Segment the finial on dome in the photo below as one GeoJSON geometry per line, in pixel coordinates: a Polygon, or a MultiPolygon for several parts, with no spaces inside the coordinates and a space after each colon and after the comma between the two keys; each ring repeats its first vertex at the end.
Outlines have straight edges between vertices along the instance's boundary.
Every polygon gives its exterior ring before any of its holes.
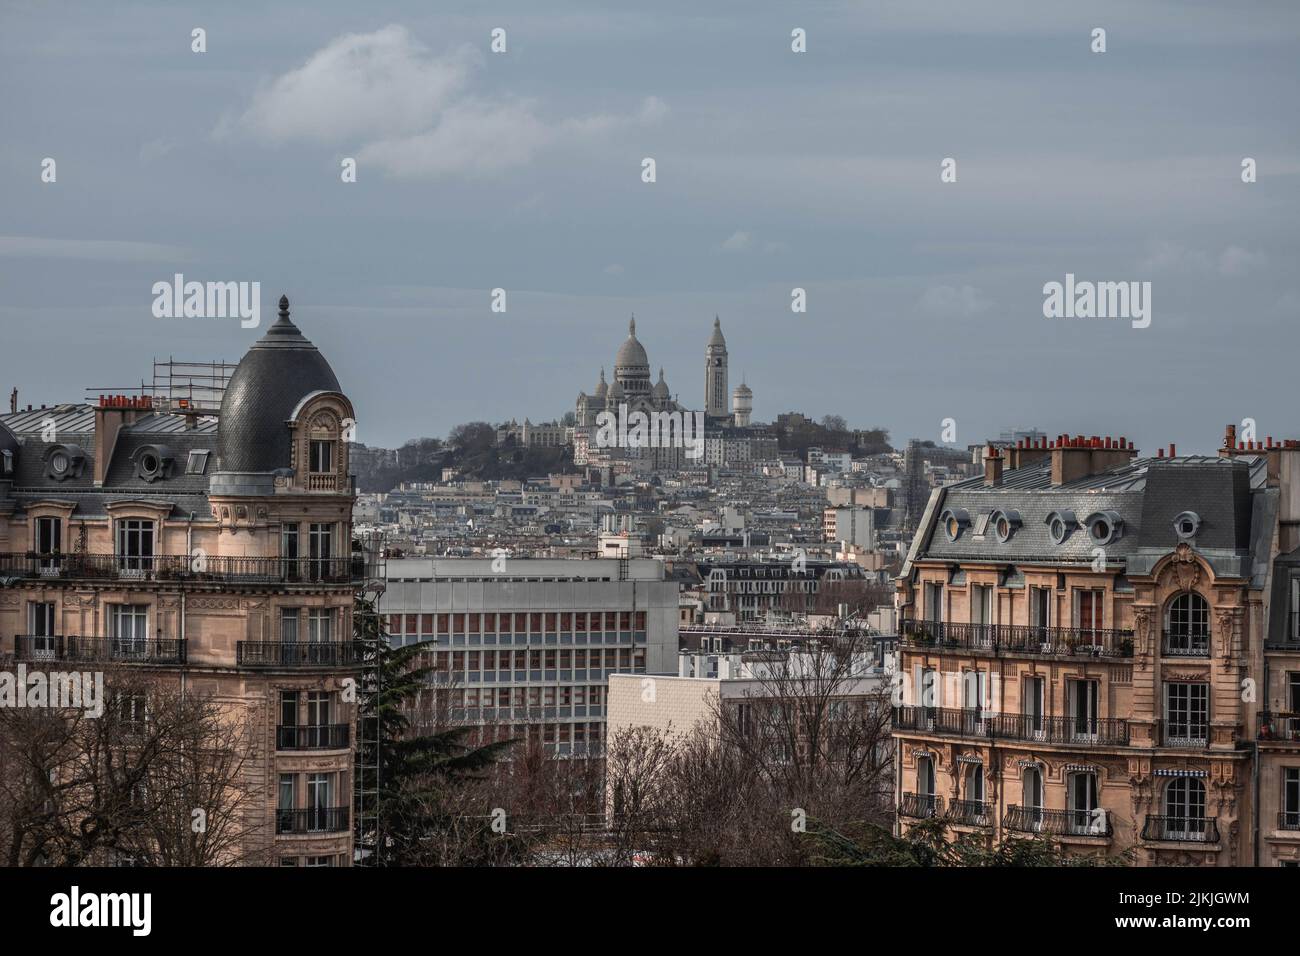
{"type": "Polygon", "coordinates": [[[282,295],[279,300],[279,317],[288,319],[289,315],[289,301],[286,295],[282,295]]]}
{"type": "Polygon", "coordinates": [[[629,336],[635,337],[635,317],[633,312],[630,320],[629,327],[629,336]]]}

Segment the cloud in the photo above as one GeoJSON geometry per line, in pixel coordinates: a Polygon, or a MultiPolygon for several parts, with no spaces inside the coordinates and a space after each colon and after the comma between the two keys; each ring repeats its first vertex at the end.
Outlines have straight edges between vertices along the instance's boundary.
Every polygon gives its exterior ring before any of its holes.
{"type": "Polygon", "coordinates": [[[520,98],[488,98],[471,93],[472,76],[485,65],[482,52],[468,44],[442,56],[435,55],[404,26],[391,25],[372,33],[339,36],[310,57],[304,65],[279,77],[257,92],[246,110],[235,119],[223,119],[214,134],[220,138],[242,134],[279,144],[296,141],[335,145],[354,150],[359,163],[401,178],[435,178],[464,173],[490,174],[529,163],[538,152],[564,142],[599,136],[625,127],[657,125],[668,114],[668,106],[657,97],[646,97],[635,112],[627,115],[602,114],[549,120],[542,118],[537,101],[520,98]]]}
{"type": "Polygon", "coordinates": [[[719,245],[720,250],[726,252],[745,252],[752,248],[754,244],[752,236],[748,232],[742,231],[736,231],[719,245]]]}
{"type": "Polygon", "coordinates": [[[941,285],[926,289],[918,303],[918,309],[930,315],[943,318],[964,318],[982,314],[990,308],[991,304],[979,289],[968,285],[957,286],[941,285]]]}
{"type": "Polygon", "coordinates": [[[121,262],[189,261],[190,253],[184,248],[151,243],[114,240],[53,239],[21,236],[0,236],[0,257],[74,259],[121,262]]]}
{"type": "Polygon", "coordinates": [[[1267,257],[1261,252],[1253,252],[1235,245],[1226,248],[1219,256],[1218,265],[1219,272],[1226,276],[1239,276],[1259,268],[1265,263],[1267,257]]]}

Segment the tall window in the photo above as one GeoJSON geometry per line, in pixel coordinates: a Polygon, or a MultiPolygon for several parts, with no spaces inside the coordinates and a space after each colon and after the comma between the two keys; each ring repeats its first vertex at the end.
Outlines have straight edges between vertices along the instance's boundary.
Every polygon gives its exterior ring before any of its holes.
{"type": "Polygon", "coordinates": [[[277,802],[277,832],[293,832],[293,812],[296,808],[296,774],[283,773],[278,775],[277,802]]]}
{"type": "Polygon", "coordinates": [[[317,474],[325,474],[332,473],[334,466],[334,453],[335,447],[333,441],[313,440],[310,443],[310,472],[317,474]]]}
{"type": "Polygon", "coordinates": [[[284,524],[281,530],[281,556],[284,561],[283,573],[290,578],[300,577],[301,573],[299,562],[301,555],[299,533],[299,526],[295,524],[284,524]]]}
{"type": "Polygon", "coordinates": [[[970,621],[972,624],[985,625],[992,623],[992,607],[993,587],[985,585],[974,585],[971,589],[970,621]]]}
{"type": "Polygon", "coordinates": [[[330,743],[326,738],[328,734],[333,710],[333,693],[324,691],[312,691],[307,694],[307,718],[308,746],[326,746],[330,743]]]}
{"type": "Polygon", "coordinates": [[[926,620],[937,622],[943,620],[943,584],[928,582],[924,586],[924,611],[926,620]]]}
{"type": "Polygon", "coordinates": [[[965,670],[962,675],[963,706],[966,710],[977,711],[982,715],[985,711],[988,703],[988,695],[987,672],[975,670],[965,670]]]}
{"type": "Polygon", "coordinates": [[[320,580],[328,574],[329,562],[333,554],[333,524],[313,523],[309,525],[309,554],[311,559],[312,575],[312,580],[320,580]]]}
{"type": "Polygon", "coordinates": [[[935,771],[932,756],[919,756],[917,760],[917,794],[926,798],[933,798],[935,791],[935,771]]]}
{"type": "Polygon", "coordinates": [[[1072,833],[1087,833],[1094,824],[1097,817],[1098,802],[1097,779],[1095,772],[1079,772],[1068,775],[1068,792],[1069,826],[1072,833]]]}
{"type": "Polygon", "coordinates": [[[1036,766],[1024,767],[1022,774],[1022,796],[1023,806],[1030,811],[1037,811],[1033,817],[1035,823],[1041,821],[1041,811],[1043,804],[1043,783],[1041,770],[1036,766]]]}
{"type": "Polygon", "coordinates": [[[282,643],[297,643],[299,639],[300,608],[281,608],[280,623],[280,638],[282,643]]]}
{"type": "Polygon", "coordinates": [[[1166,620],[1166,652],[1172,655],[1195,656],[1209,654],[1209,605],[1202,596],[1194,592],[1180,594],[1169,604],[1166,620]]]}
{"type": "Polygon", "coordinates": [[[124,571],[133,572],[145,572],[152,569],[152,561],[155,551],[155,526],[153,521],[136,519],[125,519],[117,522],[116,545],[119,568],[124,571]]]}
{"type": "Polygon", "coordinates": [[[1067,685],[1067,704],[1072,721],[1072,730],[1076,737],[1092,738],[1098,734],[1099,684],[1094,680],[1068,680],[1067,685]]]}
{"type": "Polygon", "coordinates": [[[1050,611],[1051,589],[1042,587],[1031,587],[1029,593],[1030,625],[1035,628],[1044,629],[1050,626],[1050,611]]]}
{"type": "Polygon", "coordinates": [[[1027,729],[1036,735],[1041,734],[1044,729],[1045,678],[1041,676],[1029,676],[1022,679],[1022,712],[1026,718],[1027,729]]]}
{"type": "Polygon", "coordinates": [[[58,517],[41,517],[36,519],[36,549],[40,556],[40,571],[45,572],[57,570],[59,566],[60,560],[56,555],[62,552],[62,519],[58,517]]]}
{"type": "Polygon", "coordinates": [[[297,727],[299,720],[298,712],[299,708],[299,695],[297,691],[280,691],[280,724],[285,727],[297,727]]]}
{"type": "Polygon", "coordinates": [[[1208,683],[1168,682],[1165,686],[1165,744],[1172,746],[1205,746],[1208,740],[1208,683]]]}
{"type": "Polygon", "coordinates": [[[1167,786],[1165,796],[1166,833],[1170,839],[1193,840],[1205,840],[1207,833],[1204,816],[1206,803],[1205,786],[1198,778],[1180,778],[1172,781],[1167,786]]]}
{"type": "Polygon", "coordinates": [[[985,798],[985,782],[982,764],[973,764],[967,769],[965,786],[966,798],[969,801],[982,803],[985,798]]]}
{"type": "Polygon", "coordinates": [[[1288,767],[1283,769],[1283,784],[1282,809],[1280,825],[1285,829],[1300,829],[1300,768],[1294,767],[1288,767]]]}
{"type": "Polygon", "coordinates": [[[55,626],[55,604],[51,602],[31,602],[28,606],[28,633],[31,637],[31,652],[36,658],[50,659],[54,657],[56,649],[55,626]]]}
{"type": "Polygon", "coordinates": [[[308,614],[308,640],[313,643],[331,643],[333,639],[334,610],[330,608],[312,608],[308,614]]]}
{"type": "Polygon", "coordinates": [[[922,670],[919,683],[920,693],[920,705],[927,708],[938,708],[941,702],[938,673],[936,669],[927,667],[922,670]]]}
{"type": "Polygon", "coordinates": [[[1084,632],[1084,636],[1093,631],[1102,629],[1104,625],[1103,604],[1104,591],[1097,589],[1075,589],[1074,594],[1075,618],[1075,627],[1084,632]]]}
{"type": "Polygon", "coordinates": [[[307,782],[308,828],[310,832],[330,829],[330,810],[333,805],[333,793],[334,773],[316,773],[308,775],[307,782]]]}
{"type": "Polygon", "coordinates": [[[144,605],[113,604],[108,606],[109,634],[113,656],[138,656],[144,654],[148,637],[148,607],[144,605]]]}

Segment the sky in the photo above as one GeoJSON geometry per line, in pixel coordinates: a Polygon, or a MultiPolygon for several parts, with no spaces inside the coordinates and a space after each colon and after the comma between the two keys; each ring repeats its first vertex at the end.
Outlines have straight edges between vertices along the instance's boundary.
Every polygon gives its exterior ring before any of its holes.
{"type": "Polygon", "coordinates": [[[881,0],[877,2],[505,2],[115,3],[3,0],[0,24],[0,391],[18,387],[22,405],[63,402],[149,377],[152,358],[236,361],[272,320],[280,293],[290,296],[295,321],[326,355],[357,410],[357,440],[390,447],[467,422],[558,418],[611,367],[632,313],[653,367],[687,407],[703,407],[704,351],[715,313],[728,339],[732,385],[747,379],[759,422],[790,409],[933,441],[978,442],[1009,428],[1131,437],[1143,450],[1213,451],[1227,423],[1253,419],[1259,436],[1300,437],[1300,404],[1294,398],[1300,327],[1297,223],[1300,219],[1300,6],[1292,2],[881,0]],[[197,281],[261,282],[262,329],[243,328],[236,318],[156,318],[152,286],[178,273],[197,281]],[[1151,282],[1151,320],[1044,317],[1044,285],[1070,275],[1091,282],[1151,282]],[[791,312],[794,288],[806,290],[807,312],[791,312]],[[1241,181],[1244,158],[1255,160],[1256,182],[1241,181]],[[941,181],[943,160],[955,160],[956,182],[941,181]],[[505,52],[492,51],[492,30],[505,30],[505,52]],[[807,52],[792,51],[793,30],[804,30],[807,52]],[[491,311],[496,288],[506,290],[506,311],[491,311]],[[643,159],[655,160],[655,182],[643,182],[643,159]],[[206,52],[194,52],[193,30],[205,30],[206,52]]]}

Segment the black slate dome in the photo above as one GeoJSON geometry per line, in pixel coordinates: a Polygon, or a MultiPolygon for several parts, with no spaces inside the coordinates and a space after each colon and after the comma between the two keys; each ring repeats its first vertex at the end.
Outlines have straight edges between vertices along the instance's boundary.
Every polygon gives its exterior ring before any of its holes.
{"type": "Polygon", "coordinates": [[[248,351],[234,372],[223,394],[218,431],[217,472],[262,473],[289,467],[291,463],[290,433],[286,423],[303,398],[316,391],[340,391],[338,380],[325,358],[289,319],[288,298],[281,296],[278,319],[248,351]]]}

